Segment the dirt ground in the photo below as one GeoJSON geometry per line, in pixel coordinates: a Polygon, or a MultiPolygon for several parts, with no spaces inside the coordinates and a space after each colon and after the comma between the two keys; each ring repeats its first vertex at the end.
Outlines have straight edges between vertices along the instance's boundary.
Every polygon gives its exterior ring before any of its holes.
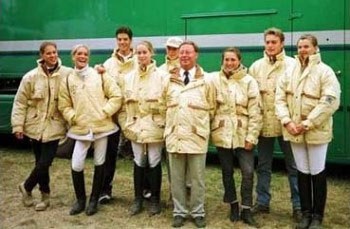
{"type": "MultiPolygon", "coordinates": [[[[132,228],[171,228],[172,218],[172,209],[167,201],[169,194],[166,169],[163,165],[162,203],[163,209],[160,215],[149,217],[147,211],[147,202],[143,212],[139,215],[131,217],[128,214],[128,209],[133,199],[132,160],[120,160],[117,164],[117,171],[113,193],[116,198],[110,205],[100,206],[99,211],[96,215],[88,217],[84,213],[76,216],[70,216],[69,211],[74,201],[74,195],[70,172],[70,161],[66,159],[55,159],[51,171],[51,205],[48,210],[41,212],[35,212],[34,207],[26,208],[22,205],[17,185],[24,180],[34,165],[34,158],[29,149],[17,150],[6,148],[0,148],[0,228],[132,228]]],[[[229,207],[222,202],[223,190],[221,179],[221,171],[218,164],[209,164],[206,173],[206,184],[207,188],[206,199],[207,228],[250,228],[241,222],[233,224],[228,220],[229,207]]],[[[287,178],[282,170],[273,174],[271,214],[255,217],[262,228],[294,228],[294,223],[291,217],[291,206],[289,198],[289,190],[287,178]]],[[[350,179],[341,179],[330,177],[329,182],[329,193],[324,224],[325,228],[350,228],[350,211],[349,207],[350,191],[350,179]]],[[[85,173],[86,189],[90,193],[93,170],[92,160],[88,159],[86,165],[85,173]]],[[[194,223],[188,220],[183,228],[195,228],[194,223]]],[[[237,190],[240,183],[240,175],[238,171],[235,174],[237,190]]],[[[36,188],[33,194],[37,200],[40,196],[39,192],[36,188]]]]}

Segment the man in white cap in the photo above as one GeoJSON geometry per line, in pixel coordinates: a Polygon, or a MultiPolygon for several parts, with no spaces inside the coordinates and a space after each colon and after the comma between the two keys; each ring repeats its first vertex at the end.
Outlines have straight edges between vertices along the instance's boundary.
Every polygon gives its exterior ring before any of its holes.
{"type": "Polygon", "coordinates": [[[166,50],[165,63],[159,67],[161,69],[172,74],[177,72],[176,71],[180,69],[179,58],[179,48],[180,44],[184,41],[181,38],[177,37],[171,37],[167,39],[166,44],[166,50]]]}

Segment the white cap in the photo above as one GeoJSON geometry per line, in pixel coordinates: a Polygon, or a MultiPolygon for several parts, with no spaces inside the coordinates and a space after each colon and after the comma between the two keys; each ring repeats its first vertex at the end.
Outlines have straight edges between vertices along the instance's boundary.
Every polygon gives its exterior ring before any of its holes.
{"type": "Polygon", "coordinates": [[[170,37],[166,42],[166,46],[177,48],[179,48],[180,44],[184,41],[181,38],[177,37],[170,37]]]}

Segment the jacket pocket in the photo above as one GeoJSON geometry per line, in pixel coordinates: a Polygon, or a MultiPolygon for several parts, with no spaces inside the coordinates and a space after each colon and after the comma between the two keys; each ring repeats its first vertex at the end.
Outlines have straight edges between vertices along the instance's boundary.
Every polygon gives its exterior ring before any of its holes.
{"type": "Polygon", "coordinates": [[[124,134],[126,138],[132,141],[136,141],[137,140],[138,132],[139,132],[137,126],[136,128],[136,124],[137,118],[135,117],[131,120],[127,119],[127,121],[125,125],[124,134]]]}
{"type": "Polygon", "coordinates": [[[40,115],[38,109],[35,107],[30,106],[29,108],[28,106],[26,117],[25,124],[28,125],[33,124],[37,124],[39,120],[40,115]]]}
{"type": "Polygon", "coordinates": [[[316,107],[320,99],[319,95],[314,94],[316,93],[310,93],[304,92],[300,95],[302,96],[301,105],[301,115],[307,117],[312,110],[316,107]]]}
{"type": "Polygon", "coordinates": [[[216,145],[221,146],[225,145],[225,143],[227,140],[227,136],[231,134],[232,133],[229,133],[232,127],[230,129],[229,120],[225,119],[225,117],[221,116],[216,116],[213,121],[211,125],[211,133],[210,131],[211,141],[216,145]]]}
{"type": "Polygon", "coordinates": [[[159,100],[157,99],[146,99],[144,105],[143,110],[145,110],[145,112],[153,114],[158,114],[160,113],[159,109],[160,107],[159,100]]]}
{"type": "Polygon", "coordinates": [[[164,129],[165,125],[165,118],[161,115],[157,114],[153,114],[152,116],[152,120],[156,127],[157,126],[159,128],[160,128],[164,129]]]}

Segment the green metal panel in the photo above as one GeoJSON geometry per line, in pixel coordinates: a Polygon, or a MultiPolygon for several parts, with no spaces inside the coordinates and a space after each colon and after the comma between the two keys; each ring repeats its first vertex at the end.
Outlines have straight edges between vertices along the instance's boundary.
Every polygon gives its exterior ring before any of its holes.
{"type": "Polygon", "coordinates": [[[6,133],[10,133],[11,131],[10,115],[8,114],[11,114],[14,95],[0,95],[0,111],[1,109],[0,116],[0,134],[6,133]]]}
{"type": "Polygon", "coordinates": [[[293,30],[297,29],[301,29],[302,31],[323,30],[327,28],[334,30],[340,29],[344,29],[344,14],[345,10],[344,5],[347,0],[329,0],[315,1],[295,0],[291,0],[292,10],[292,15],[295,15],[294,19],[302,19],[300,20],[293,20],[293,30]]]}
{"type": "MultiPolygon", "coordinates": [[[[344,149],[344,153],[346,153],[350,156],[350,49],[349,45],[346,50],[345,52],[344,63],[344,74],[342,75],[344,79],[344,85],[342,93],[343,93],[344,101],[344,108],[345,112],[344,123],[343,129],[345,129],[345,139],[346,145],[344,149]]],[[[344,18],[344,24],[346,29],[350,29],[350,2],[349,0],[345,0],[344,9],[345,13],[344,18]]],[[[346,40],[350,40],[350,33],[348,33],[345,37],[346,40]]]]}
{"type": "Polygon", "coordinates": [[[285,31],[291,31],[290,17],[302,17],[302,21],[295,21],[295,26],[307,30],[324,30],[324,28],[343,29],[342,25],[337,23],[339,16],[344,14],[344,10],[341,9],[340,4],[335,4],[333,0],[311,1],[291,0],[296,7],[302,1],[302,8],[296,8],[292,15],[290,1],[265,1],[255,0],[247,1],[235,0],[227,1],[207,0],[206,2],[190,1],[156,0],[158,1],[144,0],[116,1],[112,0],[92,0],[84,2],[65,0],[58,1],[42,0],[39,7],[38,2],[27,0],[1,0],[0,29],[0,40],[8,40],[53,39],[113,37],[116,27],[125,24],[130,25],[134,30],[136,36],[149,36],[179,34],[184,34],[185,24],[184,15],[206,15],[222,14],[224,17],[216,17],[214,21],[212,17],[195,17],[187,19],[188,23],[187,33],[193,34],[262,32],[265,28],[272,26],[280,27],[285,31]],[[327,17],[321,16],[320,3],[323,9],[332,9],[327,12],[327,17]],[[273,11],[277,13],[265,13],[273,11]]]}

